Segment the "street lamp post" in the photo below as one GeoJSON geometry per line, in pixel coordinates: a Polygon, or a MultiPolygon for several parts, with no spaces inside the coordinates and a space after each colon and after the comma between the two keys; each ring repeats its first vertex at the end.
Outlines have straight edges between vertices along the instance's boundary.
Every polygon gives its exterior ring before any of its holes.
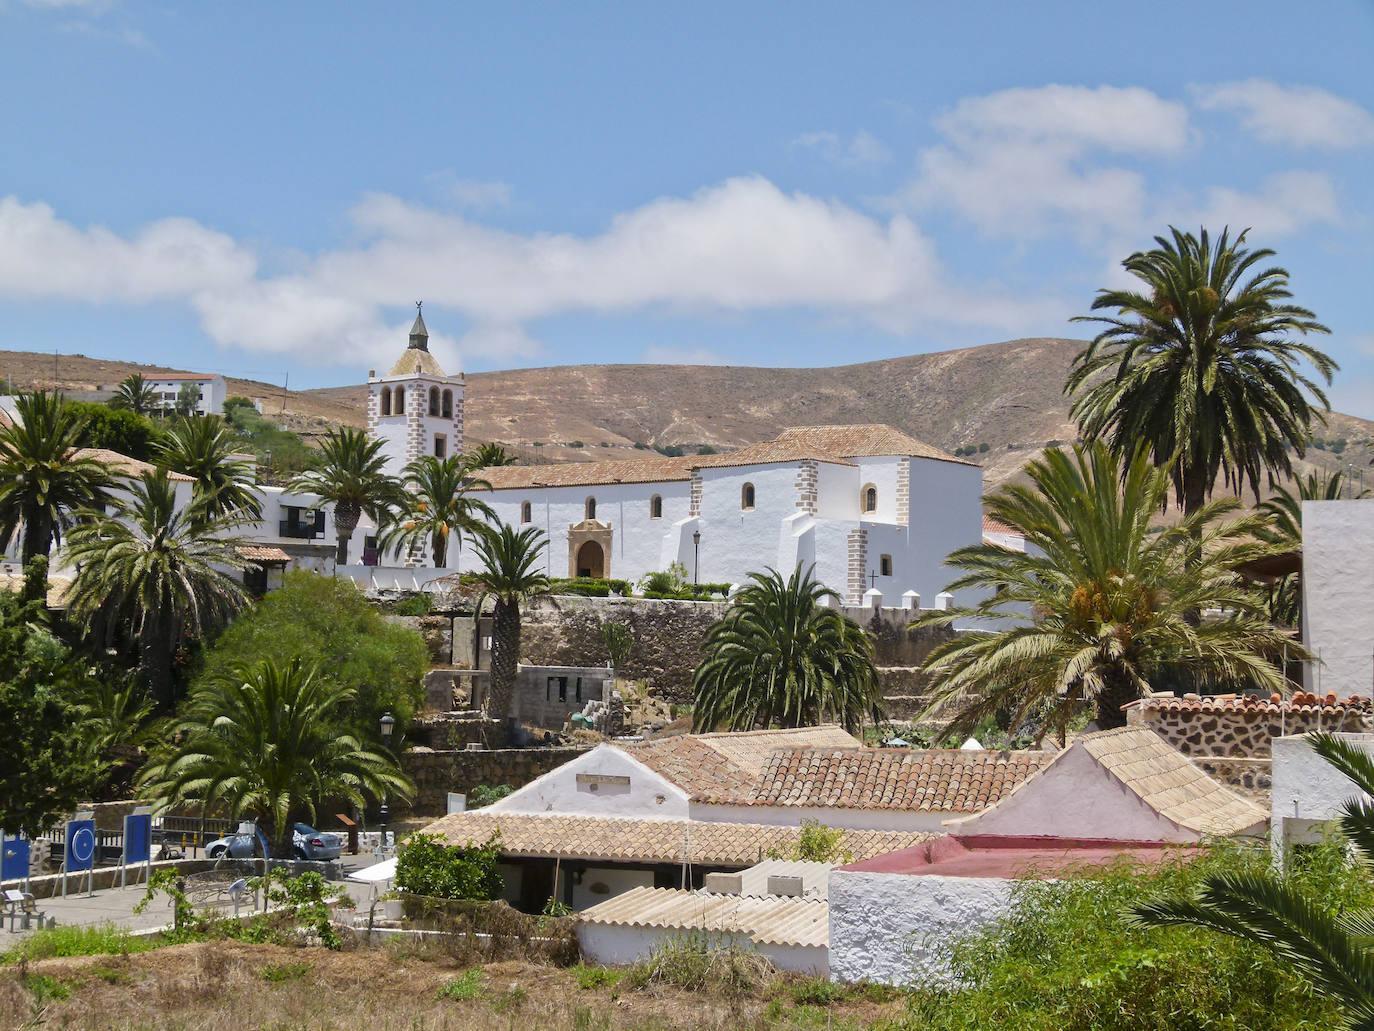
{"type": "Polygon", "coordinates": [[[699,586],[699,547],[701,536],[700,530],[693,531],[692,537],[694,548],[694,563],[693,570],[694,586],[699,586]]]}
{"type": "MultiPolygon", "coordinates": [[[[384,745],[389,751],[391,739],[396,721],[388,710],[382,716],[379,721],[381,738],[384,745]]],[[[383,791],[380,804],[379,815],[381,841],[382,849],[386,848],[386,828],[389,812],[386,793],[383,791]]]]}

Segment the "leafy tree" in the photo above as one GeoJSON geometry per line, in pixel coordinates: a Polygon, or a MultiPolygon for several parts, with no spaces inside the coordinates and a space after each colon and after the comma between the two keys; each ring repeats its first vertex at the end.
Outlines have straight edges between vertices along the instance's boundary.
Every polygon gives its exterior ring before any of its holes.
{"type": "Polygon", "coordinates": [[[259,463],[260,479],[288,478],[317,465],[319,454],[297,434],[278,426],[259,412],[251,399],[236,396],[227,399],[224,406],[224,418],[243,442],[244,449],[255,454],[259,463]]]}
{"type": "Polygon", "coordinates": [[[769,850],[768,858],[807,862],[848,863],[853,861],[853,854],[844,848],[844,830],[827,827],[814,819],[804,819],[796,842],[791,847],[769,850]]]}
{"type": "Polygon", "coordinates": [[[1049,706],[1059,727],[1083,707],[1093,708],[1100,728],[1123,724],[1122,706],[1149,691],[1182,679],[1190,687],[1261,687],[1268,691],[1284,690],[1285,682],[1274,662],[1286,647],[1299,657],[1302,647],[1265,619],[1262,599],[1232,572],[1238,564],[1265,551],[1253,538],[1259,520],[1251,517],[1220,524],[1215,520],[1237,508],[1235,498],[1212,501],[1168,529],[1152,528],[1151,520],[1168,498],[1170,473],[1154,467],[1144,449],[1124,465],[1101,443],[1049,451],[1026,467],[1029,484],[1006,486],[984,500],[987,515],[1024,533],[1028,546],[1021,552],[986,543],[957,550],[946,562],[963,573],[947,590],[985,592],[978,604],[927,614],[913,626],[975,626],[985,621],[1014,624],[1008,629],[962,634],[934,648],[924,663],[933,685],[931,711],[953,704],[959,709],[949,729],[961,735],[1001,709],[1011,713],[1008,726],[1020,727],[1033,710],[1049,706]],[[1224,614],[1193,624],[1192,613],[1215,609],[1224,614]]]}
{"type": "Polygon", "coordinates": [[[483,844],[466,847],[451,847],[436,835],[418,833],[411,836],[397,853],[396,885],[404,891],[423,897],[448,899],[493,900],[501,897],[503,884],[498,867],[500,859],[499,839],[495,836],[483,844]]]}
{"type": "Polygon", "coordinates": [[[386,458],[380,453],[385,443],[382,439],[372,439],[363,431],[350,428],[330,429],[320,448],[320,466],[302,473],[291,482],[290,489],[314,494],[334,505],[334,517],[337,536],[337,565],[347,565],[349,542],[364,512],[379,525],[385,522],[393,508],[400,506],[404,499],[396,481],[386,473],[386,458]]]}
{"type": "MultiPolygon", "coordinates": [[[[1305,478],[1296,478],[1293,487],[1279,487],[1273,496],[1260,504],[1259,511],[1266,521],[1257,529],[1257,535],[1280,552],[1298,552],[1302,546],[1301,511],[1303,501],[1340,499],[1346,491],[1345,475],[1340,471],[1329,474],[1311,472],[1305,478]]],[[[1270,586],[1268,593],[1268,610],[1271,619],[1286,626],[1298,626],[1301,614],[1301,577],[1293,572],[1282,577],[1270,586]]]]}
{"type": "Polygon", "coordinates": [[[126,410],[137,416],[149,416],[161,410],[161,401],[155,388],[140,373],[133,373],[120,382],[115,394],[108,403],[111,408],[118,410],[126,410]]]}
{"type": "Polygon", "coordinates": [[[502,445],[492,442],[488,442],[476,446],[470,450],[467,456],[473,470],[477,470],[512,465],[517,463],[518,459],[506,451],[502,445]]]}
{"type": "Polygon", "coordinates": [[[201,389],[196,383],[188,382],[182,384],[178,391],[174,409],[175,414],[182,417],[191,417],[196,414],[201,398],[201,389]]]}
{"type": "Polygon", "coordinates": [[[35,837],[90,794],[100,771],[86,746],[76,699],[90,687],[84,666],[47,628],[45,611],[39,602],[26,602],[12,594],[0,591],[0,723],[4,736],[4,747],[0,747],[0,829],[35,837]]]}
{"type": "Polygon", "coordinates": [[[445,567],[450,537],[460,549],[463,533],[477,534],[496,519],[495,512],[484,502],[471,496],[472,492],[490,488],[490,483],[474,475],[479,469],[468,456],[451,456],[443,459],[432,456],[423,456],[406,466],[402,481],[405,493],[403,512],[381,538],[383,548],[395,548],[397,554],[411,550],[427,536],[435,569],[445,567]]]}
{"type": "Polygon", "coordinates": [[[295,657],[285,662],[272,659],[230,669],[198,684],[188,698],[168,736],[169,744],[155,753],[139,776],[139,787],[161,807],[194,806],[203,810],[222,809],[233,819],[252,816],[266,830],[274,856],[290,856],[292,818],[303,817],[315,823],[318,803],[342,799],[362,808],[370,797],[411,798],[415,789],[389,753],[366,747],[357,737],[342,728],[343,717],[353,700],[353,691],[319,675],[295,657]]]}
{"type": "Polygon", "coordinates": [[[120,410],[101,404],[68,400],[68,405],[85,420],[78,439],[80,447],[106,449],[142,461],[154,461],[157,447],[162,438],[162,430],[152,419],[129,410],[120,410]]]}
{"type": "Polygon", "coordinates": [[[490,688],[486,710],[490,716],[503,720],[509,716],[520,652],[521,624],[521,602],[547,592],[549,580],[537,567],[547,542],[544,532],[531,526],[520,532],[506,524],[498,529],[487,528],[476,540],[476,550],[481,569],[472,576],[472,584],[481,593],[476,606],[479,613],[484,599],[491,597],[494,601],[490,688]]]}
{"type": "Polygon", "coordinates": [[[835,720],[853,731],[865,716],[880,719],[880,688],[873,660],[873,643],[860,627],[823,602],[839,597],[799,566],[786,581],[777,571],[751,574],[725,615],[706,632],[702,647],[704,658],[694,674],[694,730],[811,726],[835,720]]]}
{"type": "Polygon", "coordinates": [[[205,512],[215,516],[236,514],[254,522],[261,518],[261,505],[255,489],[255,480],[250,465],[236,455],[236,441],[222,418],[211,416],[178,419],[158,446],[159,463],[173,471],[192,477],[195,482],[192,493],[205,500],[205,512]]]}
{"type": "Polygon", "coordinates": [[[617,621],[606,621],[600,625],[601,636],[613,671],[621,669],[627,661],[635,643],[634,631],[628,624],[617,621]]]}
{"type": "Polygon", "coordinates": [[[1226,230],[1214,244],[1204,229],[1199,237],[1171,228],[1171,238],[1156,237],[1156,249],[1132,254],[1122,266],[1140,282],[1139,290],[1101,289],[1091,309],[1113,313],[1077,319],[1107,326],[1075,360],[1064,391],[1076,394],[1071,410],[1085,440],[1103,440],[1123,459],[1144,445],[1157,465],[1170,467],[1175,499],[1189,516],[1201,510],[1219,474],[1238,492],[1247,484],[1257,492],[1260,476],[1291,472],[1288,448],[1303,456],[1313,420],[1329,407],[1325,394],[1302,370],[1307,363],[1328,383],[1338,366],[1328,355],[1299,339],[1310,333],[1328,333],[1309,310],[1289,303],[1288,273],[1280,267],[1256,268],[1275,254],[1271,249],[1245,250],[1245,231],[1232,240],[1226,230]]]}
{"type": "Polygon", "coordinates": [[[1285,879],[1269,868],[1213,873],[1190,891],[1142,904],[1136,911],[1142,923],[1155,928],[1194,924],[1258,946],[1285,968],[1297,971],[1311,983],[1317,993],[1339,1005],[1346,1027],[1374,1030],[1374,900],[1367,889],[1369,863],[1374,862],[1374,805],[1365,800],[1374,789],[1374,758],[1356,743],[1328,734],[1312,735],[1313,749],[1366,795],[1346,801],[1340,828],[1360,857],[1367,888],[1358,905],[1344,910],[1330,892],[1285,879]]]}
{"type": "Polygon", "coordinates": [[[429,667],[429,652],[417,631],[385,619],[350,582],[305,571],[287,572],[282,587],[269,593],[230,624],[204,651],[202,668],[192,686],[227,675],[229,671],[269,655],[292,655],[316,669],[318,676],[352,693],[342,717],[346,727],[360,736],[374,738],[381,714],[390,711],[403,729],[423,700],[422,678],[429,667]]]}
{"type": "Polygon", "coordinates": [[[98,625],[127,627],[138,644],[140,680],[162,704],[170,704],[173,695],[172,650],[184,637],[197,637],[223,624],[247,602],[245,590],[222,570],[243,570],[248,564],[236,555],[237,540],[229,536],[241,523],[237,518],[215,514],[210,507],[213,498],[194,498],[179,508],[175,488],[164,470],[146,473],[129,484],[130,500],[116,502],[111,514],[92,513],[71,532],[68,556],[77,569],[69,599],[74,616],[98,625]]]}
{"type": "Polygon", "coordinates": [[[60,543],[62,532],[71,524],[76,510],[105,502],[110,481],[107,468],[97,460],[76,456],[84,426],[83,418],[59,393],[38,392],[19,395],[16,405],[17,421],[0,429],[0,548],[7,548],[16,531],[23,526],[22,562],[26,565],[36,555],[48,556],[55,541],[60,543]]]}

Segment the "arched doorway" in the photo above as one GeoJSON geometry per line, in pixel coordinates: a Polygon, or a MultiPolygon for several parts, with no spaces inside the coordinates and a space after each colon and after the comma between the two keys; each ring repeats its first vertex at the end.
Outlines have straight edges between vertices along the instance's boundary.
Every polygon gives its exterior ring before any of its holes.
{"type": "Polygon", "coordinates": [[[604,553],[601,544],[594,540],[586,540],[578,549],[575,563],[576,575],[581,577],[602,578],[605,574],[605,566],[604,553]]]}

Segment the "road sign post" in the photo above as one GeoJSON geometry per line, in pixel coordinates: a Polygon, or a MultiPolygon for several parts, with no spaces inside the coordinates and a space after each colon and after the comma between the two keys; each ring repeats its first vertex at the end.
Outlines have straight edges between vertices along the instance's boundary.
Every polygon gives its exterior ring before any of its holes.
{"type": "Polygon", "coordinates": [[[151,852],[151,807],[138,807],[130,814],[125,816],[123,827],[123,845],[121,859],[121,888],[127,884],[127,870],[130,863],[144,865],[146,874],[150,874],[151,852]]]}
{"type": "Polygon", "coordinates": [[[74,872],[87,874],[87,886],[88,898],[93,896],[93,873],[97,849],[96,825],[92,813],[83,811],[67,822],[64,832],[63,861],[63,898],[67,897],[68,887],[68,875],[74,872]]]}

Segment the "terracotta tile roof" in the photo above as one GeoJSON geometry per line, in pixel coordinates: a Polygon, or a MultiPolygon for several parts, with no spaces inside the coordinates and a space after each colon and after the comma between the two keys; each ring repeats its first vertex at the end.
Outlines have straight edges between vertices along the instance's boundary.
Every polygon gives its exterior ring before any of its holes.
{"type": "Polygon", "coordinates": [[[844,457],[803,442],[796,442],[779,439],[759,443],[711,456],[698,456],[694,461],[695,467],[704,468],[731,467],[793,462],[809,460],[851,467],[856,464],[844,457]]]}
{"type": "Polygon", "coordinates": [[[828,902],[820,900],[779,897],[751,897],[639,886],[576,915],[582,924],[653,928],[677,931],[695,930],[742,935],[757,944],[820,947],[828,946],[828,902]]]}
{"type": "Polygon", "coordinates": [[[661,458],[618,461],[579,462],[538,465],[514,465],[487,469],[480,474],[497,490],[542,487],[583,486],[623,483],[646,483],[690,480],[692,466],[701,459],[694,456],[690,458],[661,458]]]}
{"type": "Polygon", "coordinates": [[[1334,716],[1349,712],[1374,716],[1374,701],[1368,697],[1352,695],[1343,700],[1331,693],[1320,699],[1302,692],[1277,702],[1259,696],[1230,694],[1213,696],[1158,694],[1128,703],[1122,709],[1146,712],[1194,712],[1214,714],[1233,714],[1328,713],[1334,716]]]}
{"type": "Polygon", "coordinates": [[[982,530],[984,534],[995,534],[1017,536],[1024,536],[1022,532],[1003,523],[985,514],[982,516],[982,530]]]}
{"type": "Polygon", "coordinates": [[[774,753],[753,795],[746,804],[964,813],[979,812],[993,804],[1054,758],[1050,753],[1034,751],[1007,751],[872,749],[853,751],[822,749],[799,749],[774,753]]]}
{"type": "Polygon", "coordinates": [[[883,424],[853,424],[792,427],[787,429],[777,438],[778,442],[802,445],[813,448],[820,452],[847,458],[892,455],[927,458],[967,465],[975,465],[915,438],[891,426],[883,424]]]}
{"type": "MultiPolygon", "coordinates": [[[[801,827],[691,821],[609,818],[559,814],[533,814],[478,810],[447,815],[424,828],[424,832],[443,836],[450,844],[462,846],[483,843],[498,833],[502,853],[509,856],[575,859],[617,862],[684,863],[743,868],[761,861],[769,851],[791,849],[799,839],[801,827]]],[[[935,836],[923,833],[844,829],[841,847],[857,860],[912,846],[935,836]]]]}
{"type": "Polygon", "coordinates": [[[1253,802],[1241,796],[1210,776],[1148,728],[1129,726],[1085,735],[1076,741],[1074,747],[1082,747],[1112,776],[1161,816],[1185,828],[1204,834],[1230,835],[1242,833],[1268,821],[1268,813],[1253,802]]]}
{"type": "MultiPolygon", "coordinates": [[[[81,448],[72,453],[75,457],[95,460],[107,466],[113,474],[133,478],[141,477],[146,472],[155,472],[157,467],[150,463],[127,456],[113,450],[94,448],[81,448]]],[[[168,472],[168,478],[175,482],[194,482],[193,477],[176,472],[168,472]]]]}
{"type": "Polygon", "coordinates": [[[290,556],[284,551],[278,547],[261,545],[240,545],[235,547],[235,551],[240,558],[253,562],[290,563],[290,556]]]}

